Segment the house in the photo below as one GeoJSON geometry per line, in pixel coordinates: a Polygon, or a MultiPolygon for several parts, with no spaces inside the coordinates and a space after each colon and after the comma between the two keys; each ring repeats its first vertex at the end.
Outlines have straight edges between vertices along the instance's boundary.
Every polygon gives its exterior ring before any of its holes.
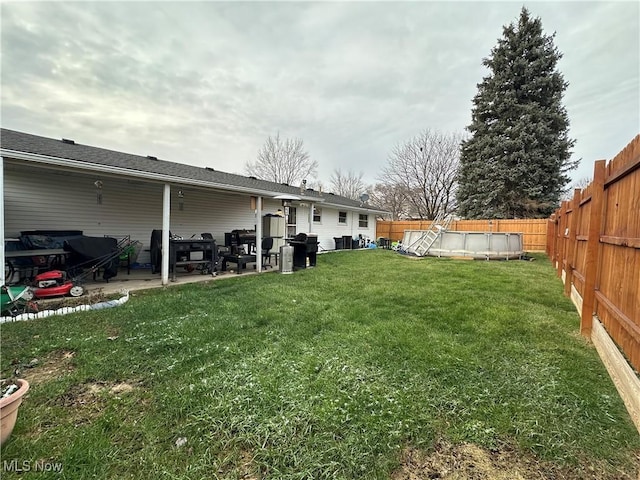
{"type": "MultiPolygon", "coordinates": [[[[5,238],[17,237],[24,230],[80,230],[87,236],[127,236],[144,244],[138,262],[149,263],[150,232],[155,229],[166,231],[163,246],[168,244],[168,232],[186,238],[206,232],[211,233],[219,245],[224,245],[225,233],[235,229],[255,229],[257,237],[262,238],[262,216],[286,210],[286,237],[302,232],[317,234],[320,251],[335,249],[334,237],[344,236],[376,238],[376,214],[386,213],[357,201],[336,195],[219,171],[159,159],[153,156],[139,156],[80,144],[68,139],[53,139],[1,128],[0,145],[4,214],[3,245],[5,238]]],[[[168,261],[163,256],[162,283],[168,282],[168,261]]],[[[261,270],[259,250],[257,270],[261,270]]]]}

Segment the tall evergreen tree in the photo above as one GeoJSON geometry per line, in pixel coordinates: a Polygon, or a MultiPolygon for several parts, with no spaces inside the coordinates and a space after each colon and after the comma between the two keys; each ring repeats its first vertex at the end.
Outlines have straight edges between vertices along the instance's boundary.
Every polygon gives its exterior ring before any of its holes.
{"type": "Polygon", "coordinates": [[[544,35],[540,18],[532,18],[528,10],[523,7],[518,21],[503,28],[503,36],[482,63],[491,71],[478,85],[478,92],[473,100],[472,121],[467,128],[472,136],[462,143],[458,183],[458,214],[470,218],[503,218],[546,217],[555,209],[570,178],[567,173],[578,165],[570,160],[571,149],[575,142],[568,137],[569,119],[562,102],[563,93],[568,85],[556,67],[562,55],[553,43],[554,35],[544,35]]]}

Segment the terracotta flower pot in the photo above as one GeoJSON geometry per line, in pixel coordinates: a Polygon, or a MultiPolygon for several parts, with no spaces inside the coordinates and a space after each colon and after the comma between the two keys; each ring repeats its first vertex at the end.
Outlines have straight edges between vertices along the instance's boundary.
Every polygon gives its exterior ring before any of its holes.
{"type": "Polygon", "coordinates": [[[16,383],[19,387],[17,391],[4,398],[0,398],[0,445],[4,444],[11,434],[17,419],[18,409],[22,401],[22,397],[29,389],[29,383],[25,380],[19,378],[16,383]]]}

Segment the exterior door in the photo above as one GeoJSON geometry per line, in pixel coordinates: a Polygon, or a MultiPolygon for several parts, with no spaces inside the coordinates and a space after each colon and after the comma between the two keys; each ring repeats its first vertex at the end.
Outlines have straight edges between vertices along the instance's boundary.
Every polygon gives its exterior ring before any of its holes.
{"type": "Polygon", "coordinates": [[[296,207],[285,207],[286,229],[286,238],[293,238],[297,233],[297,216],[296,207]]]}

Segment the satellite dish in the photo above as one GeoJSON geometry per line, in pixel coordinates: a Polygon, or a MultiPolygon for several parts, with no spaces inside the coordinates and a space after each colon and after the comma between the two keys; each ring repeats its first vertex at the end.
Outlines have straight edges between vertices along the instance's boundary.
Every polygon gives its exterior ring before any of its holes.
{"type": "Polygon", "coordinates": [[[366,203],[369,199],[369,195],[365,193],[364,193],[359,197],[362,203],[366,203]]]}

